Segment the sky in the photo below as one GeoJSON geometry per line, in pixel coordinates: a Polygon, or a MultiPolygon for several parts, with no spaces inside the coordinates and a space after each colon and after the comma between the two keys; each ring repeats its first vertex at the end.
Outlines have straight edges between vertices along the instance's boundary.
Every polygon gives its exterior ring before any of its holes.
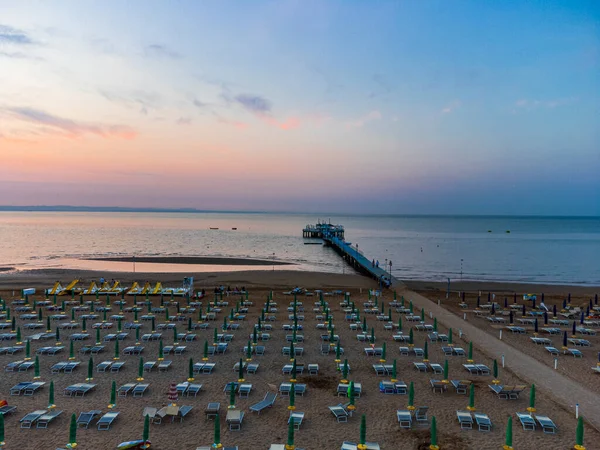
{"type": "Polygon", "coordinates": [[[538,1],[427,1],[280,0],[268,1],[63,1],[0,0],[0,205],[76,205],[350,213],[600,215],[600,3],[594,0],[538,1]]]}

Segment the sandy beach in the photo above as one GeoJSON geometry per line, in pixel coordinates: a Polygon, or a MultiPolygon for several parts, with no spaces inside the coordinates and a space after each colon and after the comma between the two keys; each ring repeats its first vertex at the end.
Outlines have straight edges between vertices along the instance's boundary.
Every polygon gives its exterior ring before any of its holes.
{"type": "MultiPolygon", "coordinates": [[[[367,290],[376,284],[365,277],[275,270],[231,273],[197,274],[196,289],[206,288],[208,294],[203,303],[213,298],[212,289],[216,285],[247,286],[253,304],[225,354],[211,357],[210,361],[217,364],[213,374],[196,375],[196,381],[203,385],[199,396],[179,399],[178,404],[193,406],[193,411],[181,422],[152,425],[150,435],[154,448],[194,449],[198,446],[212,444],[213,424],[204,418],[204,410],[209,401],[220,401],[222,410],[222,442],[226,445],[238,445],[240,449],[267,449],[271,443],[285,443],[288,399],[280,396],[273,407],[259,416],[249,412],[249,406],[261,400],[264,394],[290,377],[282,375],[281,368],[290,360],[280,352],[286,341],[282,325],[289,322],[286,310],[293,297],[282,293],[299,285],[311,291],[318,289],[349,292],[358,306],[368,299],[367,290]],[[229,397],[222,391],[227,382],[238,380],[233,366],[243,355],[241,350],[258,318],[260,308],[271,290],[279,307],[270,342],[265,342],[266,355],[253,357],[259,365],[258,373],[245,376],[254,387],[248,399],[236,399],[236,406],[246,413],[241,432],[226,430],[224,416],[229,397]]],[[[336,329],[351,367],[351,379],[362,384],[364,393],[357,401],[357,412],[347,423],[337,423],[327,407],[343,402],[345,398],[336,396],[336,387],[342,375],[336,371],[333,355],[322,355],[320,351],[321,339],[313,307],[316,297],[298,297],[305,307],[303,324],[304,353],[299,362],[319,364],[319,376],[302,375],[298,381],[308,385],[307,395],[296,399],[297,410],[306,413],[306,419],[296,437],[296,445],[307,449],[340,447],[343,440],[359,440],[360,413],[367,415],[367,440],[378,442],[383,449],[424,449],[430,441],[427,429],[399,430],[395,410],[407,408],[407,396],[379,393],[378,382],[389,377],[377,377],[372,367],[380,358],[365,355],[365,343],[357,340],[355,331],[350,330],[340,306],[342,295],[326,296],[335,319],[336,329]]],[[[449,359],[449,379],[467,379],[476,384],[476,411],[487,413],[494,424],[492,432],[461,431],[456,420],[456,410],[464,410],[468,404],[468,396],[456,394],[451,386],[445,394],[432,393],[429,380],[442,376],[414,371],[413,364],[423,358],[401,356],[391,334],[374,315],[366,315],[369,327],[374,327],[378,345],[386,342],[389,362],[395,358],[398,366],[398,378],[406,383],[415,382],[415,405],[426,405],[437,420],[440,445],[445,449],[498,448],[503,442],[507,416],[513,414],[515,448],[568,448],[572,446],[576,422],[572,413],[555,403],[551,397],[538,393],[536,404],[538,410],[552,417],[560,430],[557,435],[523,431],[514,415],[515,411],[525,411],[528,405],[527,390],[516,400],[501,400],[487,387],[492,377],[471,376],[462,366],[466,358],[444,356],[439,343],[429,342],[429,360],[442,364],[449,359]]],[[[118,374],[95,373],[93,383],[98,385],[85,399],[63,396],[62,392],[68,385],[84,381],[89,357],[80,355],[79,347],[95,342],[93,329],[89,340],[74,343],[76,359],[82,364],[73,374],[50,374],[50,368],[54,363],[67,360],[70,331],[64,330],[61,337],[66,349],[57,356],[40,356],[41,380],[55,383],[57,409],[64,412],[47,430],[20,430],[18,420],[28,412],[46,407],[48,402],[48,385],[32,397],[6,396],[9,403],[18,407],[17,413],[6,418],[6,440],[9,444],[18,438],[20,448],[54,448],[66,445],[68,434],[68,420],[71,414],[93,409],[107,411],[112,379],[118,386],[135,381],[139,357],[119,355],[126,364],[118,374]]],[[[168,403],[167,394],[170,381],[183,382],[187,378],[189,358],[200,362],[204,341],[212,342],[213,329],[222,325],[223,317],[238,300],[239,296],[224,297],[229,303],[206,330],[196,330],[197,340],[185,344],[187,349],[182,356],[166,356],[174,362],[168,372],[153,372],[144,376],[150,387],[144,398],[118,398],[116,410],[121,413],[108,434],[95,428],[78,430],[79,449],[114,448],[119,442],[139,438],[142,431],[142,411],[145,406],[160,407],[168,403]]],[[[119,277],[126,284],[132,275],[101,273],[73,273],[62,271],[39,271],[0,277],[3,297],[10,306],[12,299],[12,288],[47,287],[59,278],[65,283],[75,277],[90,279],[119,277]]],[[[21,381],[31,381],[32,373],[6,372],[0,384],[3,393],[21,381]]],[[[181,274],[136,274],[136,280],[161,280],[165,286],[180,281],[181,274]]],[[[158,342],[147,342],[142,355],[146,362],[158,358],[158,342]]],[[[517,374],[501,370],[499,378],[506,385],[521,384],[517,374]]],[[[107,343],[105,352],[94,357],[94,364],[113,358],[115,343],[107,343]]],[[[492,367],[493,361],[475,349],[474,360],[492,367]]],[[[427,333],[414,331],[415,346],[422,346],[427,339],[427,333]]],[[[3,366],[25,355],[0,355],[0,362],[3,366]]],[[[164,331],[163,345],[173,345],[173,331],[164,331]]],[[[586,440],[593,442],[600,434],[588,426],[586,440]]],[[[39,347],[54,344],[52,340],[32,343],[32,354],[39,347]]],[[[120,343],[121,349],[136,342],[131,331],[129,337],[120,343]]],[[[187,328],[187,318],[177,324],[178,332],[184,332],[187,328]]],[[[455,345],[467,348],[468,344],[455,335],[455,345]]],[[[392,300],[392,291],[386,291],[383,299],[386,304],[392,300]]],[[[150,332],[150,323],[142,322],[142,333],[150,332]]],[[[411,299],[411,291],[401,290],[406,302],[411,299]]],[[[19,328],[25,323],[14,312],[19,328]]],[[[176,316],[176,306],[170,306],[170,316],[176,316]]],[[[163,315],[156,318],[157,325],[165,321],[163,315]]],[[[404,332],[408,333],[410,322],[404,322],[404,332]]],[[[154,297],[151,302],[157,306],[161,299],[154,297]]],[[[132,321],[132,313],[125,313],[127,321],[132,321]]],[[[130,306],[134,296],[125,296],[130,306]]],[[[24,337],[34,333],[22,329],[24,337]]],[[[192,321],[197,322],[197,314],[191,313],[192,321]]],[[[85,300],[93,302],[94,296],[86,296],[85,300]]],[[[396,323],[400,314],[392,312],[396,323]]],[[[42,299],[41,294],[28,299],[42,299]]],[[[115,329],[100,332],[103,336],[115,329]]],[[[60,296],[58,303],[69,298],[60,296]]],[[[447,331],[440,325],[439,332],[447,331]]]]}

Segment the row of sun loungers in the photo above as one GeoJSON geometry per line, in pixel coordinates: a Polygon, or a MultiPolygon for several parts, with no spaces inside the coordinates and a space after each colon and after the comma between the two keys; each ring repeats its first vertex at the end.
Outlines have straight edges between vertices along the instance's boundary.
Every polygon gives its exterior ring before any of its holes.
{"type": "Polygon", "coordinates": [[[11,396],[21,396],[19,395],[32,396],[45,385],[45,382],[21,382],[11,388],[10,393],[11,396]]]}
{"type": "Polygon", "coordinates": [[[96,366],[97,373],[98,372],[105,372],[109,370],[114,373],[120,371],[121,369],[125,364],[125,362],[109,361],[104,361],[100,363],[96,366]]]}
{"type": "Polygon", "coordinates": [[[555,434],[558,430],[557,426],[554,423],[548,416],[538,414],[534,415],[529,413],[517,412],[516,414],[523,427],[524,430],[533,431],[536,429],[536,420],[543,432],[547,434],[555,434]]]}
{"type": "Polygon", "coordinates": [[[87,393],[93,390],[96,386],[95,384],[83,383],[76,383],[78,384],[71,385],[64,389],[64,396],[80,397],[79,396],[83,397],[87,393]]]}
{"type": "Polygon", "coordinates": [[[489,388],[501,399],[518,399],[521,392],[522,392],[526,389],[525,385],[506,386],[496,385],[489,385],[489,388]]]}
{"type": "Polygon", "coordinates": [[[19,360],[20,361],[15,361],[10,363],[5,366],[5,371],[8,372],[25,372],[32,368],[33,367],[35,363],[33,361],[29,361],[19,360]]]}
{"type": "Polygon", "coordinates": [[[477,425],[479,431],[487,432],[491,431],[492,423],[490,419],[487,414],[479,413],[472,413],[469,411],[456,411],[457,418],[459,422],[461,429],[473,429],[474,420],[477,425]]]}
{"type": "Polygon", "coordinates": [[[149,386],[149,383],[127,383],[118,388],[117,393],[119,397],[127,397],[130,393],[134,397],[143,397],[149,386]]]}
{"type": "Polygon", "coordinates": [[[397,418],[400,428],[408,429],[412,428],[413,420],[417,426],[429,426],[428,416],[427,415],[428,411],[428,407],[424,406],[419,406],[414,411],[406,410],[397,410],[396,414],[397,418]]]}

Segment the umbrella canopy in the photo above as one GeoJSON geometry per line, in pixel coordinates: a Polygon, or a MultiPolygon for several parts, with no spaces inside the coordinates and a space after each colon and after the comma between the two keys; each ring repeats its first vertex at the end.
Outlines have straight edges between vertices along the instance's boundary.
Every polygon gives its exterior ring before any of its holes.
{"type": "Polygon", "coordinates": [[[168,393],[168,398],[171,402],[175,403],[178,399],[178,394],[176,384],[175,382],[171,382],[168,393]]]}

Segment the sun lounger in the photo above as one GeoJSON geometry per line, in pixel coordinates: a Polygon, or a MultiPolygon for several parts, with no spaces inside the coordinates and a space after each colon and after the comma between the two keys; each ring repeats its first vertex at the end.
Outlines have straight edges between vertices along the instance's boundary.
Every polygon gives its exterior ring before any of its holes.
{"type": "Polygon", "coordinates": [[[410,429],[412,426],[412,415],[410,411],[406,410],[397,410],[397,418],[400,428],[410,429]]]}
{"type": "Polygon", "coordinates": [[[536,425],[535,421],[530,413],[521,413],[517,412],[516,414],[522,425],[524,430],[534,431],[536,426],[536,425]]]}
{"type": "Polygon", "coordinates": [[[164,360],[166,361],[161,361],[158,366],[158,370],[161,371],[167,371],[171,366],[172,365],[172,361],[168,360],[164,360]]]}
{"type": "Polygon", "coordinates": [[[186,381],[187,382],[183,382],[176,385],[176,389],[179,396],[183,396],[186,392],[190,385],[190,383],[186,381]]]}
{"type": "Polygon", "coordinates": [[[66,362],[58,362],[51,367],[51,373],[55,374],[60,372],[64,369],[67,364],[66,362]]]}
{"type": "Polygon", "coordinates": [[[429,426],[428,415],[428,407],[426,406],[420,406],[416,408],[414,416],[418,426],[429,426]]]}
{"type": "Polygon", "coordinates": [[[106,372],[106,370],[110,368],[113,363],[112,361],[105,361],[100,363],[96,366],[97,372],[106,372]]]}
{"type": "Polygon", "coordinates": [[[144,371],[148,372],[152,371],[153,368],[156,367],[157,363],[156,361],[148,361],[144,363],[143,367],[144,371]]]}
{"type": "Polygon", "coordinates": [[[29,413],[23,417],[20,421],[21,425],[19,426],[22,428],[31,428],[32,425],[41,417],[48,412],[46,411],[48,410],[36,410],[36,411],[29,413]]]}
{"type": "Polygon", "coordinates": [[[305,412],[299,412],[293,411],[293,413],[292,411],[288,420],[288,424],[292,422],[293,422],[295,431],[296,430],[300,430],[300,428],[305,416],[305,412]]]}
{"type": "Polygon", "coordinates": [[[227,410],[226,421],[229,426],[229,431],[240,431],[244,416],[244,412],[240,410],[232,409],[227,410]]]}
{"type": "Polygon", "coordinates": [[[248,398],[250,393],[251,393],[252,388],[252,384],[250,383],[243,383],[239,385],[238,390],[238,394],[240,398],[248,398]]]}
{"type": "Polygon", "coordinates": [[[111,366],[110,368],[111,372],[116,373],[114,372],[119,372],[121,369],[126,363],[124,362],[114,362],[111,366]]]}
{"type": "Polygon", "coordinates": [[[447,388],[447,384],[443,382],[440,380],[430,379],[430,384],[434,393],[438,391],[440,392],[438,393],[443,393],[445,392],[447,388]]]}
{"type": "Polygon", "coordinates": [[[476,366],[478,374],[486,376],[487,374],[489,377],[490,373],[490,369],[485,365],[481,364],[477,364],[474,366],[476,366]]]}
{"type": "Polygon", "coordinates": [[[428,367],[426,363],[422,363],[414,362],[413,364],[416,370],[417,370],[420,372],[427,372],[428,367]]]}
{"type": "Polygon", "coordinates": [[[550,346],[546,346],[545,349],[547,351],[553,355],[556,356],[560,355],[559,354],[559,350],[554,347],[550,346]]]}
{"type": "Polygon", "coordinates": [[[461,394],[465,395],[467,394],[467,390],[471,384],[472,382],[468,380],[451,380],[450,382],[455,389],[457,394],[461,394]]]}
{"type": "Polygon", "coordinates": [[[473,413],[473,416],[478,426],[478,430],[481,431],[487,432],[491,431],[492,423],[490,419],[487,414],[479,413],[473,413]]]}
{"type": "Polygon", "coordinates": [[[117,393],[119,397],[125,397],[130,393],[134,390],[133,389],[137,386],[137,383],[128,383],[123,385],[118,388],[117,393]]]}
{"type": "Polygon", "coordinates": [[[554,423],[548,416],[542,415],[535,415],[535,418],[539,424],[542,428],[543,432],[547,434],[554,434],[556,433],[558,429],[556,425],[554,423]]]}
{"type": "Polygon", "coordinates": [[[39,417],[36,422],[36,428],[47,428],[50,423],[55,419],[62,414],[62,410],[53,410],[39,417]]]}
{"type": "Polygon", "coordinates": [[[463,367],[471,374],[477,375],[478,374],[478,370],[476,365],[472,364],[463,364],[463,367]]]}
{"type": "Polygon", "coordinates": [[[470,412],[468,411],[456,411],[457,418],[459,422],[461,429],[472,429],[473,423],[473,419],[470,412]]]}
{"type": "Polygon", "coordinates": [[[17,370],[20,365],[24,363],[23,359],[18,361],[15,361],[10,363],[5,366],[5,371],[8,372],[13,372],[17,370]]]}
{"type": "Polygon", "coordinates": [[[74,369],[78,367],[80,364],[80,362],[70,362],[66,364],[63,369],[64,373],[72,373],[74,369]]]}
{"type": "Polygon", "coordinates": [[[205,415],[207,419],[211,417],[216,417],[219,413],[220,407],[220,403],[218,402],[209,402],[206,409],[205,410],[205,415]]]}
{"type": "Polygon", "coordinates": [[[187,389],[186,394],[189,398],[192,394],[195,398],[199,392],[200,392],[202,388],[202,384],[190,384],[187,389]]]}
{"type": "Polygon", "coordinates": [[[433,372],[433,373],[438,374],[443,374],[443,368],[440,364],[434,363],[430,363],[429,366],[433,372]]]}
{"type": "Polygon", "coordinates": [[[249,407],[250,411],[259,413],[260,414],[261,411],[267,408],[271,408],[274,403],[277,396],[277,394],[275,393],[267,392],[264,397],[263,400],[249,407]]]}
{"type": "Polygon", "coordinates": [[[97,429],[100,430],[110,430],[111,425],[120,413],[118,412],[107,412],[107,413],[103,415],[100,419],[97,424],[97,429]]]}
{"type": "MultiPolygon", "coordinates": [[[[349,384],[341,383],[339,383],[337,389],[337,396],[343,395],[346,396],[348,395],[348,390],[349,384]]],[[[362,384],[360,383],[356,383],[355,381],[354,386],[354,393],[355,397],[360,397],[362,390],[362,384]]]]}
{"type": "Polygon", "coordinates": [[[141,383],[136,385],[133,389],[132,394],[133,397],[142,397],[145,393],[149,386],[149,384],[147,383],[141,383]]]}
{"type": "Polygon", "coordinates": [[[248,364],[246,370],[248,374],[255,374],[258,369],[259,365],[258,363],[250,363],[252,364],[248,364]]]}
{"type": "Polygon", "coordinates": [[[83,427],[87,429],[91,423],[95,418],[101,414],[101,411],[95,410],[91,410],[93,411],[84,412],[80,413],[79,417],[77,419],[77,426],[79,427],[83,427]]]}
{"type": "Polygon", "coordinates": [[[95,388],[96,386],[97,385],[93,384],[82,383],[79,387],[79,388],[74,391],[74,395],[77,397],[79,396],[83,397],[87,393],[95,388]]]}
{"type": "Polygon", "coordinates": [[[329,406],[329,409],[331,412],[335,417],[338,423],[341,422],[347,422],[348,418],[349,415],[347,410],[341,404],[334,406],[329,406]]]}
{"type": "Polygon", "coordinates": [[[34,382],[27,385],[22,393],[26,396],[31,396],[33,395],[47,383],[43,382],[34,382]]]}
{"type": "Polygon", "coordinates": [[[17,409],[17,407],[15,406],[9,405],[5,405],[1,407],[0,408],[0,414],[5,416],[14,413],[17,409]]]}
{"type": "Polygon", "coordinates": [[[580,350],[572,348],[569,348],[564,351],[565,354],[569,354],[573,356],[573,357],[577,357],[581,358],[583,357],[583,353],[580,350]]]}

